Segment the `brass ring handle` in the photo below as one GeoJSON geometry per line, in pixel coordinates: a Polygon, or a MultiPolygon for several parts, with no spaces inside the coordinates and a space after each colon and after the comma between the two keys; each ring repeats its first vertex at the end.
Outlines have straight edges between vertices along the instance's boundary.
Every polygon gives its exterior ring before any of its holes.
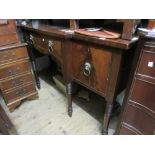
{"type": "Polygon", "coordinates": [[[84,75],[88,77],[89,75],[90,77],[92,66],[91,68],[91,64],[88,62],[87,61],[84,65],[84,72],[83,70],[84,75]]]}
{"type": "Polygon", "coordinates": [[[53,41],[49,40],[48,43],[48,49],[50,53],[53,52],[53,45],[54,47],[53,41]]]}
{"type": "Polygon", "coordinates": [[[33,44],[34,44],[34,38],[32,34],[30,34],[30,43],[33,44]]]}

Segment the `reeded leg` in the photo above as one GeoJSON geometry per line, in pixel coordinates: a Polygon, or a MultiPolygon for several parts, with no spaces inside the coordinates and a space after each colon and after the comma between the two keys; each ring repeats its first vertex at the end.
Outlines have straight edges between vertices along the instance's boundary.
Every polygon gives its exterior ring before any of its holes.
{"type": "Polygon", "coordinates": [[[110,104],[107,103],[105,111],[104,118],[103,127],[102,134],[107,135],[108,134],[108,130],[109,122],[112,111],[113,106],[114,105],[110,104]]]}
{"type": "Polygon", "coordinates": [[[40,89],[40,82],[37,70],[36,66],[36,62],[34,61],[32,61],[32,66],[35,78],[36,84],[38,89],[40,89]]]}
{"type": "Polygon", "coordinates": [[[35,78],[36,84],[38,89],[40,89],[40,83],[39,76],[37,70],[36,64],[35,57],[31,48],[29,48],[29,54],[32,66],[33,71],[35,78]]]}
{"type": "Polygon", "coordinates": [[[71,82],[67,84],[67,91],[68,105],[68,114],[71,118],[72,116],[72,110],[73,112],[72,107],[72,83],[71,82]]]}

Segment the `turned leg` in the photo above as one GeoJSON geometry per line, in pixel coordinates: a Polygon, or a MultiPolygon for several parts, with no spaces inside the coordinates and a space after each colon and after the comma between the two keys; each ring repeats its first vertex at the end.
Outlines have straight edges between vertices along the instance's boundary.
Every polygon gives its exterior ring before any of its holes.
{"type": "Polygon", "coordinates": [[[40,82],[37,70],[36,66],[36,62],[34,61],[32,61],[32,66],[35,78],[36,84],[38,89],[40,89],[41,85],[40,87],[40,82]]]}
{"type": "Polygon", "coordinates": [[[71,118],[72,114],[72,110],[73,112],[72,107],[72,83],[71,82],[67,84],[67,92],[68,106],[68,114],[71,118]]]}
{"type": "Polygon", "coordinates": [[[103,129],[102,133],[105,135],[109,134],[108,133],[108,129],[110,117],[112,112],[113,106],[114,105],[110,104],[107,103],[104,116],[103,129]]]}
{"type": "Polygon", "coordinates": [[[32,49],[29,49],[29,53],[32,66],[33,73],[34,73],[36,84],[38,89],[40,89],[40,82],[38,73],[37,68],[35,57],[33,53],[32,49]]]}

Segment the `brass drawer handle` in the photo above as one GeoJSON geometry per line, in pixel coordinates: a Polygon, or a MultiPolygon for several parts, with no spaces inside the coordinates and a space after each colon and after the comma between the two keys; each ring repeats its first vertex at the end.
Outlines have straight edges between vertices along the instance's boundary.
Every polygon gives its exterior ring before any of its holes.
{"type": "Polygon", "coordinates": [[[8,69],[9,75],[14,75],[19,73],[20,69],[20,67],[18,67],[14,70],[9,69],[9,71],[8,69]]]}
{"type": "Polygon", "coordinates": [[[34,38],[32,34],[30,34],[30,39],[29,37],[30,40],[30,42],[33,46],[34,42],[34,38]]]}
{"type": "Polygon", "coordinates": [[[8,72],[11,76],[13,73],[13,72],[10,68],[10,70],[8,70],[8,72]]]}
{"type": "Polygon", "coordinates": [[[53,52],[53,48],[54,44],[53,41],[49,40],[48,43],[48,49],[50,53],[53,52]]]}
{"type": "Polygon", "coordinates": [[[92,66],[91,68],[91,64],[88,62],[87,61],[84,65],[84,72],[83,70],[84,75],[88,77],[89,75],[90,77],[92,66]]]}
{"type": "Polygon", "coordinates": [[[23,89],[16,92],[17,97],[18,96],[23,96],[26,92],[28,90],[25,89],[23,89]]]}
{"type": "Polygon", "coordinates": [[[21,80],[16,80],[12,81],[12,84],[14,87],[19,85],[23,83],[23,80],[19,79],[21,80]]]}

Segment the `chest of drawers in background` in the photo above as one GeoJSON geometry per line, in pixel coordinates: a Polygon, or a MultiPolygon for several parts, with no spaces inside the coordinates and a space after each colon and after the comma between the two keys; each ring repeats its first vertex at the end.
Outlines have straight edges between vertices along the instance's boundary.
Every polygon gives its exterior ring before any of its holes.
{"type": "Polygon", "coordinates": [[[21,100],[28,98],[32,98],[37,97],[37,92],[36,90],[32,72],[31,71],[31,66],[30,64],[27,50],[26,45],[25,43],[15,43],[17,44],[12,44],[5,46],[1,46],[0,49],[0,89],[6,103],[10,111],[13,111],[15,107],[19,105],[21,102],[21,100]]]}
{"type": "Polygon", "coordinates": [[[126,98],[124,102],[124,108],[122,112],[122,114],[119,125],[118,124],[117,134],[129,135],[130,134],[146,134],[155,134],[155,37],[146,36],[141,34],[140,40],[139,41],[139,45],[137,49],[137,56],[135,59],[135,64],[133,67],[133,73],[129,84],[126,98]]]}
{"type": "Polygon", "coordinates": [[[16,27],[15,20],[12,19],[8,20],[5,19],[5,20],[0,19],[0,46],[4,46],[6,45],[15,43],[20,42],[17,32],[16,27]]]}

